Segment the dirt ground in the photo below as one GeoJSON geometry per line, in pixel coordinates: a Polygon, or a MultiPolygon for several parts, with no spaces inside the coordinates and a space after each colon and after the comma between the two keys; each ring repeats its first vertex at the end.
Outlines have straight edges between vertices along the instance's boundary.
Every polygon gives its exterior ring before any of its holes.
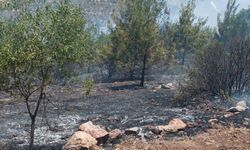
{"type": "Polygon", "coordinates": [[[119,145],[117,146],[117,150],[250,150],[250,129],[242,128],[236,128],[232,127],[228,128],[223,127],[219,127],[219,129],[209,129],[206,133],[202,133],[197,135],[193,137],[187,137],[183,139],[179,140],[166,140],[160,139],[148,141],[135,139],[130,139],[123,142],[119,145]]]}
{"type": "MultiPolygon", "coordinates": [[[[57,86],[52,86],[48,87],[49,97],[50,100],[42,104],[37,120],[35,134],[35,144],[39,150],[59,150],[66,143],[68,138],[77,130],[80,124],[90,121],[109,130],[118,128],[122,130],[133,127],[140,127],[144,130],[136,137],[131,138],[125,136],[120,140],[104,145],[105,150],[112,150],[117,148],[130,150],[137,149],[150,149],[154,150],[159,149],[195,149],[235,149],[240,148],[248,150],[250,146],[249,144],[250,110],[229,118],[222,117],[226,112],[229,107],[234,105],[236,101],[227,103],[216,98],[206,95],[201,95],[191,99],[183,99],[184,103],[177,102],[174,98],[175,90],[163,89],[154,90],[155,87],[159,86],[162,82],[154,81],[147,81],[144,88],[137,86],[138,81],[128,81],[124,82],[104,83],[96,84],[90,96],[84,96],[82,86],[71,86],[67,87],[57,86]],[[174,134],[164,134],[160,137],[153,135],[148,135],[148,131],[143,128],[151,125],[165,125],[174,118],[179,118],[188,123],[194,124],[194,128],[189,128],[174,134]],[[217,118],[220,124],[227,127],[233,125],[238,129],[231,129],[224,128],[217,130],[210,130],[206,133],[207,130],[212,128],[207,120],[217,118]],[[148,142],[141,140],[135,140],[132,138],[140,138],[145,137],[148,142]],[[179,137],[183,140],[178,141],[179,137]],[[44,107],[47,110],[45,114],[44,107]],[[226,142],[231,140],[233,142],[226,142]]],[[[2,144],[7,150],[25,149],[28,143],[29,139],[30,120],[24,103],[18,99],[8,100],[4,96],[0,102],[0,150],[2,144]]]]}

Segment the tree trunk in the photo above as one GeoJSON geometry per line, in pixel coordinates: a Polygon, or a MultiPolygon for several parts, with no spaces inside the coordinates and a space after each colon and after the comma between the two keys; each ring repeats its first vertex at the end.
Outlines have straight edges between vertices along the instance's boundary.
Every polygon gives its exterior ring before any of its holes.
{"type": "Polygon", "coordinates": [[[147,54],[144,54],[143,62],[143,66],[142,70],[141,79],[140,86],[144,87],[142,86],[144,86],[145,74],[146,65],[147,59],[147,54]]]}
{"type": "Polygon", "coordinates": [[[112,57],[110,61],[109,60],[107,64],[108,68],[108,77],[109,79],[114,75],[116,67],[115,68],[115,63],[112,57]]]}
{"type": "Polygon", "coordinates": [[[34,139],[35,123],[36,118],[40,105],[41,102],[44,97],[44,89],[43,85],[45,84],[42,84],[40,92],[40,95],[38,101],[37,101],[35,110],[33,114],[32,114],[28,100],[29,100],[29,97],[26,97],[26,105],[31,119],[31,123],[30,138],[29,149],[32,150],[34,145],[34,139]]]}
{"type": "Polygon", "coordinates": [[[31,125],[30,138],[29,149],[32,150],[32,149],[34,145],[34,138],[35,124],[35,117],[34,117],[32,118],[31,119],[31,125]]]}

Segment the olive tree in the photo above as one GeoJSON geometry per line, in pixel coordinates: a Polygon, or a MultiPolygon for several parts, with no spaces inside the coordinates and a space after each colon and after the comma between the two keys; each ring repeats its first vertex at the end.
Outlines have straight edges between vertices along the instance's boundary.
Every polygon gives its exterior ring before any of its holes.
{"type": "Polygon", "coordinates": [[[34,134],[36,118],[42,101],[46,99],[46,87],[53,82],[53,71],[55,67],[63,67],[65,64],[78,62],[83,64],[86,59],[91,57],[91,49],[89,44],[91,41],[90,33],[86,29],[86,20],[84,19],[84,15],[81,9],[71,4],[67,1],[63,1],[52,6],[50,5],[39,9],[35,12],[23,12],[13,21],[7,22],[6,20],[1,38],[0,65],[0,74],[7,79],[3,81],[5,85],[14,90],[20,95],[26,105],[31,120],[30,141],[30,149],[32,149],[34,141],[34,134]]]}

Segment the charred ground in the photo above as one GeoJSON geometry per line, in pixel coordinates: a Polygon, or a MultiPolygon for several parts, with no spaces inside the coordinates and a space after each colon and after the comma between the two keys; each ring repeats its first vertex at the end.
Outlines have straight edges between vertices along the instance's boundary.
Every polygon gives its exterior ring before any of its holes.
{"type": "MultiPolygon", "coordinates": [[[[45,102],[39,111],[41,111],[35,134],[36,136],[35,143],[38,149],[61,149],[61,147],[74,132],[78,130],[78,126],[82,123],[90,121],[102,126],[108,130],[119,128],[123,130],[132,127],[141,127],[142,130],[138,136],[131,138],[145,139],[151,141],[157,139],[174,139],[182,137],[191,137],[200,133],[206,132],[209,128],[214,128],[208,121],[211,119],[218,119],[221,125],[226,126],[244,127],[249,128],[249,122],[250,110],[246,111],[228,118],[222,117],[227,113],[227,109],[235,104],[238,100],[230,101],[225,101],[207,94],[201,94],[195,97],[186,100],[182,102],[175,100],[176,90],[166,89],[162,89],[152,90],[162,83],[157,81],[147,81],[146,88],[137,87],[137,81],[127,81],[123,82],[105,83],[96,84],[90,96],[84,96],[82,86],[69,86],[65,87],[59,86],[51,86],[46,90],[51,91],[49,101],[45,102]],[[157,125],[164,125],[174,118],[180,118],[185,122],[193,127],[180,132],[174,133],[163,134],[159,136],[150,134],[146,127],[157,125]],[[45,106],[47,111],[44,111],[45,106]]],[[[14,100],[18,98],[13,98],[9,100],[1,101],[1,124],[0,126],[2,131],[0,135],[1,147],[8,149],[19,149],[28,144],[29,136],[29,122],[28,113],[26,112],[25,105],[14,100]]],[[[109,149],[114,149],[118,143],[130,138],[126,136],[119,140],[103,146],[109,149]]]]}

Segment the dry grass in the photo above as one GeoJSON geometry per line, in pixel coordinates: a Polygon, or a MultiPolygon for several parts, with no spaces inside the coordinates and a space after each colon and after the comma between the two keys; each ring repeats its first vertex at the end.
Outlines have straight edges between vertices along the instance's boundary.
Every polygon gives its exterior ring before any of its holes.
{"type": "Polygon", "coordinates": [[[161,139],[154,140],[150,141],[147,141],[131,139],[125,141],[119,145],[117,146],[117,150],[250,150],[250,129],[242,128],[237,128],[231,127],[229,128],[221,127],[218,129],[211,129],[204,133],[197,135],[194,137],[188,139],[188,138],[184,140],[178,140],[168,141],[161,139]]]}

